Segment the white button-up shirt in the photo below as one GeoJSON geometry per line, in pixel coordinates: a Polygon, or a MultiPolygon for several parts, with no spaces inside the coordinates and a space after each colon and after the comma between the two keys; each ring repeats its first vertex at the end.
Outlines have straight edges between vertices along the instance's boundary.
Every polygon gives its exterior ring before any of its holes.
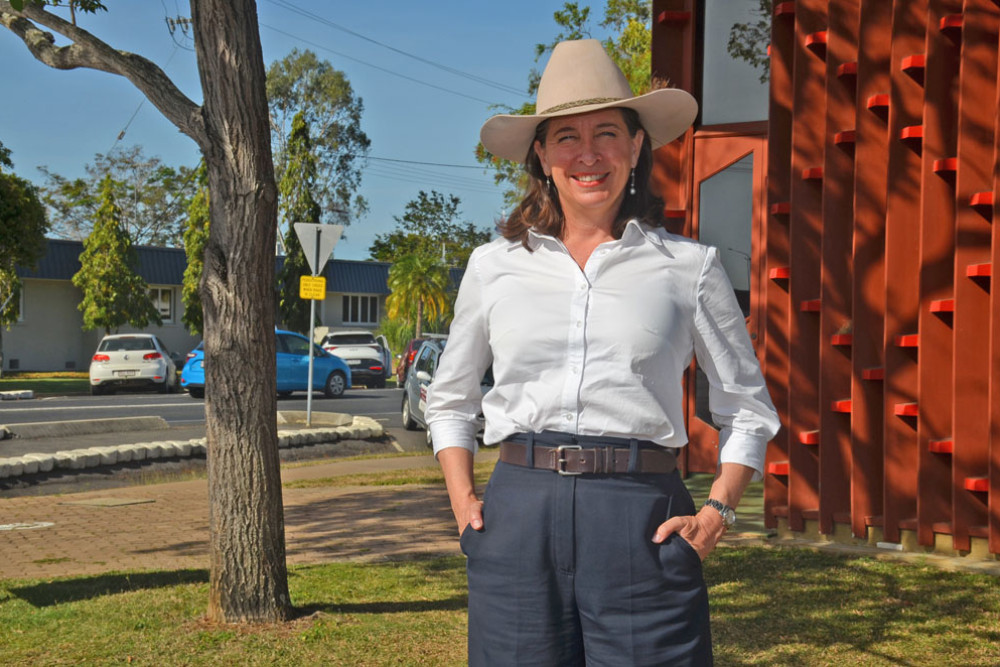
{"type": "Polygon", "coordinates": [[[745,464],[762,474],[766,442],[776,434],[779,424],[746,329],[745,320],[715,249],[632,220],[620,239],[597,246],[582,271],[558,238],[529,232],[530,251],[520,243],[499,239],[476,249],[470,258],[458,295],[448,341],[428,394],[425,414],[436,451],[455,446],[476,450],[477,414],[485,415],[484,443],[493,444],[512,434],[550,430],[585,435],[601,435],[649,440],[669,448],[687,444],[684,422],[682,376],[695,354],[709,381],[709,405],[715,422],[720,426],[719,461],[745,464]],[[495,386],[483,396],[479,381],[492,363],[495,386]]]}

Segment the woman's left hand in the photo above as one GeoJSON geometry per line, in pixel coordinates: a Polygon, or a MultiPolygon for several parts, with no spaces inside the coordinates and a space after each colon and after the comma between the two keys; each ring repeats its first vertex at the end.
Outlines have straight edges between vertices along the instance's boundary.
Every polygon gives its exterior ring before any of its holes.
{"type": "Polygon", "coordinates": [[[698,514],[691,516],[674,516],[658,526],[651,541],[658,544],[663,542],[671,535],[676,533],[691,545],[703,561],[711,553],[725,532],[724,522],[719,512],[711,508],[703,508],[698,514]]]}

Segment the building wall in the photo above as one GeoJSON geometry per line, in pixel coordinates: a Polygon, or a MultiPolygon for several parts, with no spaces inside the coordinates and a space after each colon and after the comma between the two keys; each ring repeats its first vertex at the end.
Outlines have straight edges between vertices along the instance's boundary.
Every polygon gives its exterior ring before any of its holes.
{"type": "MultiPolygon", "coordinates": [[[[82,316],[77,307],[82,297],[81,292],[68,281],[27,278],[23,280],[23,308],[20,321],[3,334],[4,370],[41,371],[88,370],[90,359],[103,335],[103,330],[83,331],[82,316]]],[[[190,335],[180,321],[180,304],[179,288],[172,287],[174,320],[160,327],[153,325],[141,330],[158,335],[170,351],[184,354],[197,345],[199,338],[190,335]]],[[[119,329],[118,333],[134,332],[138,329],[126,326],[119,329]]]]}
{"type": "MultiPolygon", "coordinates": [[[[995,222],[1000,195],[998,60],[1000,6],[992,0],[799,0],[774,3],[769,51],[771,60],[765,243],[753,274],[764,276],[755,287],[766,304],[764,370],[785,427],[768,447],[765,493],[766,523],[787,535],[992,559],[1000,559],[1000,299],[991,287],[993,267],[1000,259],[1000,235],[995,222]]],[[[701,96],[703,32],[697,23],[708,16],[693,0],[654,0],[653,72],[701,96]]],[[[683,197],[696,172],[698,146],[690,140],[658,156],[669,216],[690,220],[698,214],[683,197]]]]}

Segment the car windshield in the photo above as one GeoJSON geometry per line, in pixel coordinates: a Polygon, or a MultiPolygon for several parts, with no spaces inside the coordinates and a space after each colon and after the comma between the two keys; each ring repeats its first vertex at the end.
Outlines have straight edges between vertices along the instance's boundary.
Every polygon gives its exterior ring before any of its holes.
{"type": "Polygon", "coordinates": [[[370,345],[376,342],[372,334],[338,334],[334,335],[327,335],[323,344],[342,345],[370,345]]]}
{"type": "Polygon", "coordinates": [[[144,337],[127,337],[125,338],[120,338],[104,339],[101,343],[99,351],[104,352],[152,350],[155,349],[152,338],[144,337]]]}

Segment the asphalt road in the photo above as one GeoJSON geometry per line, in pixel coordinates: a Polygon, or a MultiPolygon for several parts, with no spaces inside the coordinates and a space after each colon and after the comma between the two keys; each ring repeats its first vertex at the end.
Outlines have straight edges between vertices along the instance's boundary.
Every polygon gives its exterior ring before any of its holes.
{"type": "MultiPolygon", "coordinates": [[[[163,417],[171,432],[125,433],[104,436],[104,443],[100,435],[83,437],[49,438],[46,442],[19,439],[0,441],[0,456],[15,456],[27,453],[96,446],[102,444],[121,444],[154,440],[195,438],[204,436],[204,401],[193,399],[183,393],[164,395],[153,393],[123,393],[107,396],[83,396],[52,397],[0,402],[0,424],[15,424],[147,416],[163,417]]],[[[400,410],[401,390],[389,389],[352,389],[339,399],[326,399],[315,393],[312,403],[313,412],[334,412],[371,417],[383,425],[389,435],[402,449],[417,451],[425,447],[425,434],[421,431],[407,431],[402,428],[400,410]]],[[[306,411],[306,394],[297,393],[287,398],[279,398],[277,404],[278,411],[306,411]]]]}
{"type": "MultiPolygon", "coordinates": [[[[167,395],[135,392],[101,396],[82,395],[78,396],[37,398],[28,400],[0,402],[0,424],[25,423],[146,416],[160,416],[171,426],[204,425],[204,400],[190,398],[185,392],[167,395]]],[[[387,427],[401,427],[400,409],[401,390],[390,389],[350,389],[339,399],[327,399],[315,393],[311,404],[314,411],[337,412],[373,417],[387,427]]],[[[287,398],[278,398],[278,410],[306,411],[307,399],[305,393],[297,393],[287,398]]]]}

